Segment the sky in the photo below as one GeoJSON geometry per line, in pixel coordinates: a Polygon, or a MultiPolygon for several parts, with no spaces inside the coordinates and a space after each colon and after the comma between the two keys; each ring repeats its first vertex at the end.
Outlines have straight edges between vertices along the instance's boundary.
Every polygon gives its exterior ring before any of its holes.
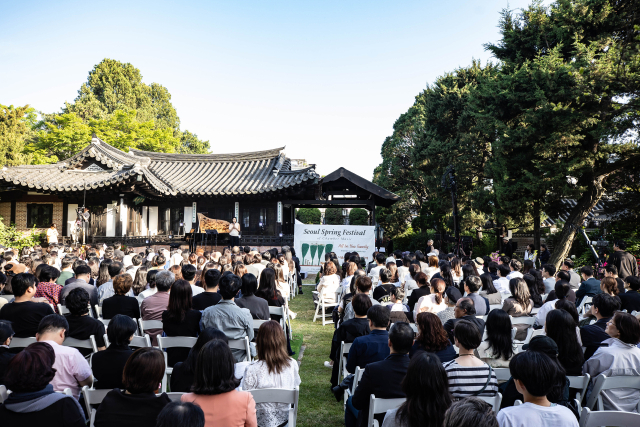
{"type": "Polygon", "coordinates": [[[245,152],[284,147],[287,156],[317,164],[316,169],[323,176],[342,166],[369,180],[381,160],[380,151],[385,138],[392,134],[394,121],[412,105],[416,96],[439,76],[470,64],[474,58],[484,63],[492,59],[482,44],[497,41],[500,11],[505,8],[516,10],[527,7],[531,0],[369,1],[174,1],[21,1],[0,0],[0,104],[20,106],[27,104],[46,113],[59,112],[65,101],[72,102],[90,70],[105,57],[129,63],[140,69],[145,83],[159,82],[169,90],[182,127],[209,141],[213,153],[245,152]]]}

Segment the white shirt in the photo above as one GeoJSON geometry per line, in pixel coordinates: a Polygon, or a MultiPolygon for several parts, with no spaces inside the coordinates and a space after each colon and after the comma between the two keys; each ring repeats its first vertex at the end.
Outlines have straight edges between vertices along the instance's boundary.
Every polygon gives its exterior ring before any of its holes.
{"type": "Polygon", "coordinates": [[[317,291],[324,296],[324,303],[334,303],[336,299],[335,293],[340,285],[340,277],[336,274],[321,277],[319,284],[318,282],[317,291]]]}
{"type": "Polygon", "coordinates": [[[545,293],[548,294],[553,290],[554,290],[556,281],[554,277],[550,277],[548,278],[543,280],[545,287],[545,293]]]}
{"type": "Polygon", "coordinates": [[[536,318],[535,323],[538,325],[544,326],[546,322],[546,317],[549,312],[555,309],[555,305],[558,300],[559,299],[554,299],[554,300],[547,302],[541,307],[536,315],[536,318]]]}
{"type": "Polygon", "coordinates": [[[509,280],[516,278],[522,278],[523,276],[523,274],[521,272],[517,271],[510,271],[512,272],[508,274],[506,278],[509,280]]]}
{"type": "Polygon", "coordinates": [[[493,281],[494,286],[499,292],[504,293],[510,293],[509,284],[509,279],[505,277],[499,277],[498,279],[493,281]]]}
{"type": "Polygon", "coordinates": [[[130,255],[126,255],[123,257],[123,261],[122,261],[125,267],[132,265],[132,256],[130,255]]]}
{"type": "Polygon", "coordinates": [[[157,293],[157,287],[153,287],[155,288],[150,288],[141,292],[136,298],[138,299],[140,305],[141,303],[142,305],[143,300],[148,297],[157,293]]]}
{"type": "Polygon", "coordinates": [[[528,402],[521,405],[504,408],[497,414],[497,420],[500,427],[579,427],[578,422],[572,412],[567,408],[561,405],[554,405],[547,407],[536,405],[528,402]]]}
{"type": "Polygon", "coordinates": [[[379,276],[379,272],[382,267],[383,269],[383,266],[374,266],[370,271],[368,277],[374,276],[378,277],[379,276]]]}

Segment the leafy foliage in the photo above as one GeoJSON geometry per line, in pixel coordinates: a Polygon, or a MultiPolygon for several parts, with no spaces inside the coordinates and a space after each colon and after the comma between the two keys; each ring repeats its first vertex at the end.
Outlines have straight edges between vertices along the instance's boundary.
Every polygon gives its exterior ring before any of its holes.
{"type": "Polygon", "coordinates": [[[353,208],[349,213],[349,225],[369,225],[369,215],[367,210],[360,208],[353,208]]]}
{"type": "Polygon", "coordinates": [[[325,208],[325,223],[329,225],[344,225],[344,219],[343,214],[341,208],[325,208]]]}
{"type": "MultiPolygon", "coordinates": [[[[320,224],[321,220],[321,211],[317,208],[300,208],[297,212],[296,218],[301,222],[305,224],[320,224]]],[[[304,247],[303,250],[304,252],[304,247]]]]}
{"type": "Polygon", "coordinates": [[[32,247],[37,244],[41,244],[46,238],[46,233],[37,231],[34,229],[27,232],[18,231],[14,224],[8,227],[4,225],[0,217],[0,244],[6,247],[10,247],[14,249],[20,250],[25,247],[32,247]]]}
{"type": "Polygon", "coordinates": [[[25,153],[25,147],[33,136],[32,126],[35,119],[35,110],[28,105],[23,107],[5,106],[0,104],[0,165],[14,166],[29,163],[32,157],[25,153]]]}

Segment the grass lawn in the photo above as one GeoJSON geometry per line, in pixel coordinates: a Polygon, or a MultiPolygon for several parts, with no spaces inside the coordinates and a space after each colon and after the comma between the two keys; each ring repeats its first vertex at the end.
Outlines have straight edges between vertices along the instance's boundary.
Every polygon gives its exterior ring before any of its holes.
{"type": "MultiPolygon", "coordinates": [[[[330,391],[330,380],[331,370],[323,366],[325,361],[329,361],[329,353],[334,329],[333,324],[323,326],[319,320],[313,323],[314,307],[312,297],[313,286],[303,286],[304,294],[296,296],[290,303],[290,309],[298,314],[292,322],[294,338],[291,344],[294,351],[298,352],[295,357],[299,357],[299,339],[301,335],[305,348],[300,367],[301,382],[298,417],[297,424],[301,427],[309,427],[321,425],[327,427],[344,426],[344,415],[342,402],[337,402],[330,391]]],[[[307,280],[303,283],[313,283],[313,280],[307,280]]]]}

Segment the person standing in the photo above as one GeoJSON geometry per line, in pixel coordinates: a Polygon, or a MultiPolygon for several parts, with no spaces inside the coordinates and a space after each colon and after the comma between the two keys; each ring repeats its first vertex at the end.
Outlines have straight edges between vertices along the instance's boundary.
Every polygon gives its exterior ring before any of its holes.
{"type": "Polygon", "coordinates": [[[58,232],[57,227],[55,223],[53,223],[47,231],[46,235],[47,237],[47,241],[49,245],[58,243],[58,232]]]}
{"type": "Polygon", "coordinates": [[[237,217],[232,217],[232,221],[229,225],[230,245],[231,247],[235,247],[239,246],[240,242],[240,225],[237,221],[237,217]]]}
{"type": "Polygon", "coordinates": [[[622,240],[618,240],[613,243],[614,253],[609,256],[608,263],[617,266],[618,274],[623,280],[629,276],[638,276],[638,269],[637,262],[634,256],[625,251],[627,243],[622,240]]]}

